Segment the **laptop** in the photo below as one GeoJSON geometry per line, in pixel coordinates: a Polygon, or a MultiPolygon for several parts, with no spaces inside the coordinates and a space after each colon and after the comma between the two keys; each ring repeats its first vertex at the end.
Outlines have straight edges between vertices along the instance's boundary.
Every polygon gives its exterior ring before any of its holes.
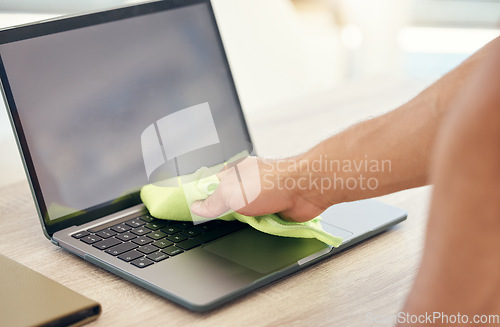
{"type": "Polygon", "coordinates": [[[241,223],[216,220],[201,223],[164,221],[153,218],[142,203],[139,194],[142,186],[155,181],[153,174],[185,176],[201,166],[213,166],[251,147],[251,140],[238,97],[210,1],[206,0],[165,0],[117,8],[106,11],[61,18],[0,30],[0,74],[3,94],[45,236],[55,244],[91,263],[191,310],[206,311],[342,251],[406,219],[406,211],[372,200],[334,205],[323,214],[322,226],[326,231],[343,238],[343,244],[336,249],[315,239],[284,238],[265,234],[241,223]],[[168,141],[179,148],[175,157],[152,163],[150,149],[140,139],[145,131],[153,132],[163,118],[192,107],[211,115],[210,126],[215,125],[217,137],[203,146],[181,151],[183,146],[200,136],[196,127],[203,122],[197,113],[179,115],[168,141]]]}

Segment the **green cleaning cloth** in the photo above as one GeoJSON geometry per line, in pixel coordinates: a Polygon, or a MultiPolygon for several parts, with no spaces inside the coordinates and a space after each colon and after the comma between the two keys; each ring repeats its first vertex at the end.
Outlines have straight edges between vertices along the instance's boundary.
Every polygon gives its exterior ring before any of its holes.
{"type": "MultiPolygon", "coordinates": [[[[190,182],[182,183],[183,177],[178,177],[180,187],[164,187],[150,184],[143,187],[140,194],[142,200],[152,216],[159,219],[163,219],[181,221],[203,221],[207,218],[196,216],[189,209],[191,204],[196,201],[205,199],[214,192],[220,182],[216,175],[212,175],[206,176],[209,169],[207,167],[203,167],[187,178],[190,182]]],[[[307,238],[315,238],[323,242],[332,246],[337,247],[342,243],[342,238],[329,234],[322,229],[320,222],[321,218],[319,217],[307,222],[302,223],[285,221],[275,214],[271,214],[253,217],[240,214],[236,212],[230,212],[217,219],[228,220],[236,220],[245,223],[262,232],[274,235],[286,237],[307,238]]]]}

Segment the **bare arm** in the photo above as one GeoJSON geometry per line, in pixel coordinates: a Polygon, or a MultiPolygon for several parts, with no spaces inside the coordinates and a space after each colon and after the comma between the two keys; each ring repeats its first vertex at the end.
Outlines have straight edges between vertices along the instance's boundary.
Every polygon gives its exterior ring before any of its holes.
{"type": "MultiPolygon", "coordinates": [[[[443,312],[449,315],[468,314],[471,320],[475,314],[481,315],[500,314],[500,257],[498,253],[498,242],[500,235],[500,46],[497,45],[491,56],[486,60],[476,76],[467,83],[467,88],[454,104],[453,111],[443,126],[434,155],[431,180],[435,185],[426,237],[426,245],[420,271],[404,311],[415,314],[443,312]]],[[[480,324],[458,324],[459,325],[499,325],[499,321],[480,324]]]]}
{"type": "Polygon", "coordinates": [[[484,47],[463,63],[406,104],[389,113],[356,125],[324,141],[306,153],[282,162],[259,159],[261,170],[261,193],[254,201],[242,207],[234,200],[235,190],[239,189],[238,183],[230,182],[236,179],[226,175],[221,180],[221,184],[214,194],[206,200],[193,205],[192,210],[199,215],[207,217],[215,217],[230,209],[249,215],[258,215],[279,212],[284,218],[299,221],[304,221],[314,218],[333,204],[367,198],[427,184],[429,180],[428,174],[432,149],[435,143],[438,130],[454,99],[461,93],[465,83],[483,60],[500,42],[499,37],[484,47]],[[385,164],[385,169],[366,169],[347,171],[335,164],[327,169],[313,170],[312,163],[316,160],[325,160],[329,163],[336,160],[342,163],[346,160],[355,163],[367,160],[385,164]],[[303,178],[316,178],[330,179],[333,184],[327,189],[311,189],[311,187],[298,187],[303,178]],[[358,180],[361,176],[366,183],[370,179],[378,181],[376,187],[362,187],[359,181],[354,189],[344,184],[349,178],[358,180]],[[279,187],[280,179],[294,179],[296,187],[279,187]],[[387,172],[387,162],[391,164],[387,172]],[[337,181],[332,180],[335,175],[337,181]]]}

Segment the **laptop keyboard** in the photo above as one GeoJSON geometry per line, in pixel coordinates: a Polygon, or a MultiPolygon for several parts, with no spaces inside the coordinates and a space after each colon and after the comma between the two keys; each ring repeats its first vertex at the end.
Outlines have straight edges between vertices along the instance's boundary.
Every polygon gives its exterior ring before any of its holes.
{"type": "Polygon", "coordinates": [[[109,227],[97,227],[72,234],[72,237],[109,254],[140,268],[144,268],[173,256],[180,254],[245,227],[245,224],[235,221],[230,222],[219,220],[215,220],[196,225],[191,222],[168,221],[155,219],[148,215],[144,215],[109,227]]]}

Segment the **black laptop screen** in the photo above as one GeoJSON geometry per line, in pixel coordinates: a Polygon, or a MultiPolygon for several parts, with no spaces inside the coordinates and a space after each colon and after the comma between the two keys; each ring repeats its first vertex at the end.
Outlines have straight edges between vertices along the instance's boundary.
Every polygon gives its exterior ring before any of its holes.
{"type": "MultiPolygon", "coordinates": [[[[141,8],[127,11],[135,16],[64,30],[65,21],[60,21],[61,31],[0,44],[0,54],[3,65],[3,82],[12,115],[23,143],[23,150],[41,209],[48,224],[58,220],[89,213],[131,195],[132,203],[138,201],[137,193],[140,188],[151,181],[144,152],[144,132],[157,121],[169,115],[194,106],[208,108],[216,128],[217,142],[213,141],[197,151],[175,154],[175,174],[188,174],[200,166],[214,164],[242,150],[250,141],[218,32],[209,3],[200,3],[187,6],[137,15],[141,8]],[[223,146],[222,158],[216,146],[223,146]]],[[[186,140],[201,139],[197,120],[206,119],[206,115],[192,114],[168,134],[168,142],[181,148],[186,140]]],[[[94,14],[93,21],[99,21],[99,15],[94,14]]]]}

